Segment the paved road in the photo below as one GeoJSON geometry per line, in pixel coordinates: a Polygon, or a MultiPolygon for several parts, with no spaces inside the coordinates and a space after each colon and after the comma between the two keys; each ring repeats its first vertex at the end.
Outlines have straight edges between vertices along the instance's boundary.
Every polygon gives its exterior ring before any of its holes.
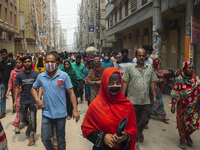
{"type": "MultiPolygon", "coordinates": [[[[141,143],[141,150],[179,150],[178,145],[178,132],[176,128],[176,121],[175,118],[177,117],[169,112],[170,108],[169,103],[170,97],[168,96],[164,96],[165,106],[167,112],[170,119],[169,123],[167,124],[163,122],[156,118],[150,120],[149,127],[149,129],[144,131],[144,133],[145,139],[143,143],[141,143]]],[[[7,112],[6,117],[1,120],[2,123],[4,127],[7,137],[9,150],[42,150],[46,149],[44,148],[40,138],[41,134],[41,111],[39,110],[37,114],[37,121],[38,125],[37,127],[36,142],[34,146],[33,147],[29,147],[27,146],[28,142],[28,138],[25,135],[25,128],[21,130],[21,134],[15,136],[14,129],[12,122],[15,118],[15,114],[12,113],[11,105],[12,105],[11,99],[7,101],[7,112]]],[[[67,150],[91,150],[92,148],[92,144],[82,137],[81,132],[80,126],[83,120],[87,107],[86,103],[84,103],[79,105],[79,109],[81,113],[81,117],[80,122],[76,124],[74,120],[67,121],[66,126],[66,134],[67,150]]],[[[194,142],[194,146],[190,148],[187,149],[190,150],[200,150],[200,132],[196,131],[192,136],[192,138],[194,142]]]]}

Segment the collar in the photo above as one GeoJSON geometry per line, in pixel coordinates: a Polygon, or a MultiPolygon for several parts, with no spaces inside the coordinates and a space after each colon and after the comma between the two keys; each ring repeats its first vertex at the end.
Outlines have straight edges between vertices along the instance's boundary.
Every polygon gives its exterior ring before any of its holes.
{"type": "Polygon", "coordinates": [[[60,76],[61,72],[61,70],[57,69],[58,71],[56,75],[52,78],[49,77],[47,73],[47,72],[46,70],[43,74],[43,77],[48,77],[46,78],[52,79],[57,78],[55,77],[60,76]]]}
{"type": "Polygon", "coordinates": [[[7,63],[12,60],[10,59],[10,57],[5,63],[2,59],[2,62],[6,64],[7,63]]]}
{"type": "MultiPolygon", "coordinates": [[[[142,69],[146,69],[148,66],[148,64],[146,63],[144,63],[144,68],[142,69]]],[[[133,63],[133,65],[137,68],[139,68],[137,63],[133,63]]]]}

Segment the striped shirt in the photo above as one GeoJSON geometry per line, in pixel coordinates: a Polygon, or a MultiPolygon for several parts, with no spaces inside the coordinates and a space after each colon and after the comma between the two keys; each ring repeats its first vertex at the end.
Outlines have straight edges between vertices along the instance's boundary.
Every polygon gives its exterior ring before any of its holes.
{"type": "Polygon", "coordinates": [[[5,133],[2,125],[0,121],[0,150],[8,150],[7,144],[7,140],[6,135],[5,133]]]}
{"type": "Polygon", "coordinates": [[[119,69],[119,70],[123,75],[127,67],[131,64],[132,64],[132,59],[128,58],[127,60],[122,59],[118,60],[116,64],[116,68],[119,69]]]}

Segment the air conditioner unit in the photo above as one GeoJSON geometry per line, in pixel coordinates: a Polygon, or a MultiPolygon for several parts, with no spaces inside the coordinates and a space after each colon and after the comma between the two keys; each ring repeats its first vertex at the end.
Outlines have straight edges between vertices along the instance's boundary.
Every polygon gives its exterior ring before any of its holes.
{"type": "Polygon", "coordinates": [[[115,0],[110,0],[110,3],[113,4],[115,3],[115,0]]]}
{"type": "Polygon", "coordinates": [[[2,40],[6,40],[6,36],[7,36],[6,32],[0,32],[0,39],[2,40]]]}

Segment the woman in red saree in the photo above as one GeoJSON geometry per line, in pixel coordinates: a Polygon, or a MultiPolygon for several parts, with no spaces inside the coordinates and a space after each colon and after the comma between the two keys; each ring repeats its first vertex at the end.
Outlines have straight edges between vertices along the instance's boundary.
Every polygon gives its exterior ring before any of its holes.
{"type": "Polygon", "coordinates": [[[135,113],[132,103],[127,99],[123,95],[121,90],[122,82],[122,77],[120,71],[115,68],[111,67],[106,69],[103,73],[101,80],[101,87],[98,95],[94,101],[90,105],[88,109],[83,122],[81,126],[84,138],[85,137],[94,144],[93,150],[109,150],[113,149],[124,150],[135,150],[135,139],[137,132],[135,113]],[[117,137],[116,133],[120,122],[123,118],[127,118],[128,120],[125,130],[122,134],[124,134],[120,137],[117,137]]]}

